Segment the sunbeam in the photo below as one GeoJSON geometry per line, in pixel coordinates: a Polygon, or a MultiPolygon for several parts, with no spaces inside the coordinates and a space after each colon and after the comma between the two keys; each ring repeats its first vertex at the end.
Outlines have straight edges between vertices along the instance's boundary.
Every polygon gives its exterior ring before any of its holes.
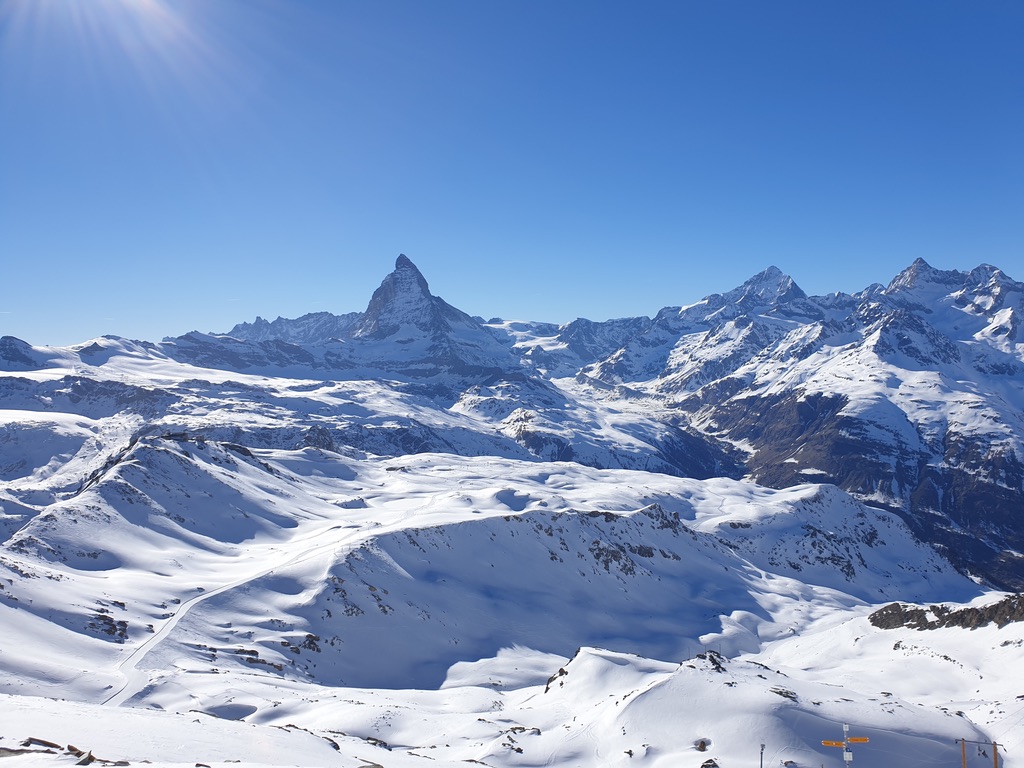
{"type": "Polygon", "coordinates": [[[184,96],[194,103],[216,103],[224,87],[227,59],[202,29],[201,6],[164,0],[0,0],[0,55],[17,62],[20,69],[6,73],[29,84],[43,73],[60,72],[65,82],[103,94],[142,87],[157,106],[184,96]]]}

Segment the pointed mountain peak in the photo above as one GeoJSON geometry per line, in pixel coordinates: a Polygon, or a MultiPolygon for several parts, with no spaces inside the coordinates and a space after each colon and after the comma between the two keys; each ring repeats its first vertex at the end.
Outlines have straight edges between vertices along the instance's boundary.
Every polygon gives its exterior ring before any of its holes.
{"type": "Polygon", "coordinates": [[[917,257],[910,266],[903,270],[890,282],[889,289],[904,287],[910,287],[920,280],[924,276],[935,271],[923,258],[917,257]]]}
{"type": "Polygon", "coordinates": [[[731,303],[741,303],[748,305],[771,306],[798,299],[806,298],[806,294],[799,287],[791,277],[773,265],[769,267],[746,281],[743,285],[725,295],[725,299],[731,303]]]}
{"type": "Polygon", "coordinates": [[[436,324],[437,309],[427,282],[418,269],[408,257],[401,253],[396,261],[394,271],[387,276],[373,294],[361,322],[352,336],[366,338],[384,338],[391,335],[404,325],[415,325],[422,328],[436,324]]]}
{"type": "Polygon", "coordinates": [[[971,271],[968,276],[970,283],[969,287],[983,287],[993,290],[1021,290],[1021,284],[1009,276],[999,268],[983,263],[971,271]]]}
{"type": "Polygon", "coordinates": [[[787,277],[778,267],[771,265],[753,277],[751,280],[772,280],[787,277]]]}
{"type": "Polygon", "coordinates": [[[947,271],[934,268],[923,259],[919,257],[907,268],[894,278],[886,289],[886,293],[890,294],[919,287],[925,284],[932,284],[946,286],[955,286],[961,284],[964,279],[963,273],[953,270],[947,271]]]}
{"type": "Polygon", "coordinates": [[[508,347],[498,339],[476,319],[448,304],[442,299],[431,294],[427,282],[411,260],[403,254],[397,258],[394,271],[387,275],[374,293],[362,318],[351,335],[371,366],[418,376],[431,376],[443,370],[464,373],[486,369],[491,372],[515,364],[508,347]]]}
{"type": "Polygon", "coordinates": [[[412,261],[404,254],[400,254],[396,259],[394,271],[382,282],[381,289],[390,281],[395,283],[403,290],[409,290],[427,296],[431,296],[428,284],[422,274],[412,261]]]}
{"type": "Polygon", "coordinates": [[[717,323],[744,315],[774,312],[807,316],[807,296],[791,277],[774,266],[770,266],[761,272],[748,279],[741,285],[723,294],[712,294],[695,304],[678,308],[666,307],[656,315],[655,322],[675,322],[675,318],[686,318],[685,322],[717,323]]]}

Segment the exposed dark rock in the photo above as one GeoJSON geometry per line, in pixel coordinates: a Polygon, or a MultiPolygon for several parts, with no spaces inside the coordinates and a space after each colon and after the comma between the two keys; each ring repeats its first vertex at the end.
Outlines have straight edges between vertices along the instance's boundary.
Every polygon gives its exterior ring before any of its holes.
{"type": "Polygon", "coordinates": [[[904,627],[920,630],[930,630],[948,627],[958,627],[966,629],[973,629],[995,623],[999,628],[1011,623],[1024,621],[1024,595],[1014,594],[988,606],[953,609],[942,605],[932,605],[927,608],[896,603],[892,603],[876,611],[869,616],[870,623],[882,629],[891,629],[904,627]]]}

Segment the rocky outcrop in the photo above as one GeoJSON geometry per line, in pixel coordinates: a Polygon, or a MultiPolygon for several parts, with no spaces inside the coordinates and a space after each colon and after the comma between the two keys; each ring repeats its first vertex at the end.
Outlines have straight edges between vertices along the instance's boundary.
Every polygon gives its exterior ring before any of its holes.
{"type": "Polygon", "coordinates": [[[1014,594],[988,606],[959,608],[955,609],[941,605],[932,605],[926,608],[898,603],[892,603],[876,611],[869,616],[869,621],[875,626],[883,629],[908,628],[919,630],[931,630],[950,627],[973,629],[993,624],[1001,628],[1011,623],[1024,621],[1024,595],[1014,594]]]}

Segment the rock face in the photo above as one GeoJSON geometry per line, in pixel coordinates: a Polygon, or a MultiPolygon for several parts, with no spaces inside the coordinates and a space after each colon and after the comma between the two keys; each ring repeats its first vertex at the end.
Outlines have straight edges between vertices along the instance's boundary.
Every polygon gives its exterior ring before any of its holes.
{"type": "Polygon", "coordinates": [[[232,328],[227,335],[239,340],[257,343],[274,339],[296,344],[316,344],[349,337],[356,325],[362,317],[362,313],[354,312],[338,316],[328,312],[309,313],[294,320],[289,320],[279,317],[273,321],[268,321],[258,316],[253,323],[241,323],[232,328]]]}
{"type": "Polygon", "coordinates": [[[412,326],[422,333],[434,335],[447,330],[446,315],[457,322],[473,322],[469,317],[431,295],[428,284],[420,272],[403,253],[396,260],[395,269],[374,292],[368,305],[352,335],[357,338],[366,338],[382,340],[399,333],[403,327],[412,326]]]}
{"type": "Polygon", "coordinates": [[[967,607],[955,609],[941,605],[931,605],[927,609],[896,603],[892,603],[872,613],[868,619],[874,626],[884,629],[892,629],[904,627],[920,630],[927,630],[950,627],[973,629],[991,624],[1001,627],[1011,623],[1024,621],[1024,596],[1017,594],[983,607],[967,607]]]}

